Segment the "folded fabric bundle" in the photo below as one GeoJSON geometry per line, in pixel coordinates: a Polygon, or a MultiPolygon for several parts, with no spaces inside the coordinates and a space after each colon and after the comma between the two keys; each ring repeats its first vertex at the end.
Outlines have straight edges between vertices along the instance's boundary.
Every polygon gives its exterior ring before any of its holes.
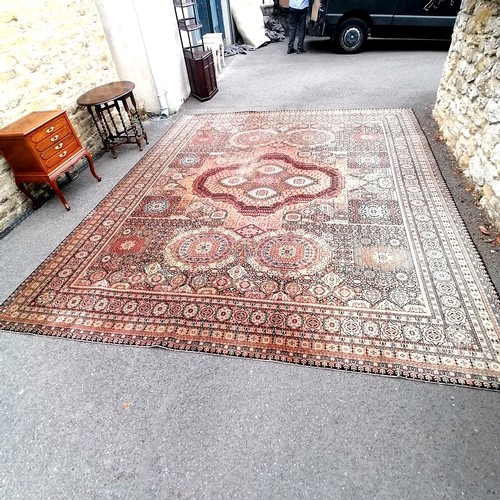
{"type": "Polygon", "coordinates": [[[280,42],[285,40],[285,30],[279,19],[274,18],[265,18],[264,27],[265,25],[265,32],[268,37],[273,42],[280,42]]]}
{"type": "Polygon", "coordinates": [[[239,54],[244,54],[246,55],[248,51],[252,51],[255,50],[255,47],[249,45],[243,44],[234,44],[225,48],[224,53],[225,57],[233,56],[239,54]]]}

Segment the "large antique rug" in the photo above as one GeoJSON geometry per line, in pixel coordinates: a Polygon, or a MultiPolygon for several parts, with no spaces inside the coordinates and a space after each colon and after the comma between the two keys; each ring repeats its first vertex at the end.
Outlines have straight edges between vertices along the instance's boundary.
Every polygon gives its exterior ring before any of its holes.
{"type": "Polygon", "coordinates": [[[183,116],[61,245],[3,305],[0,314],[0,328],[83,340],[191,350],[498,389],[500,377],[499,301],[447,191],[424,136],[411,109],[378,110],[250,112],[183,116]]]}

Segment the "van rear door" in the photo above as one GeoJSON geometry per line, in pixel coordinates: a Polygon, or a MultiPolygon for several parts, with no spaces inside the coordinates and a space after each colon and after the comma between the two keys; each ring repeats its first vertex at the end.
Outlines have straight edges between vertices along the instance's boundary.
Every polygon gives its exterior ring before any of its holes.
{"type": "Polygon", "coordinates": [[[393,28],[396,32],[393,36],[425,38],[449,38],[453,29],[456,17],[460,7],[461,0],[398,0],[393,20],[393,28]]]}
{"type": "Polygon", "coordinates": [[[317,36],[332,36],[335,34],[336,26],[347,19],[360,18],[368,25],[374,35],[377,36],[387,28],[391,27],[394,13],[398,0],[314,0],[311,9],[311,22],[309,26],[309,34],[317,36]]]}

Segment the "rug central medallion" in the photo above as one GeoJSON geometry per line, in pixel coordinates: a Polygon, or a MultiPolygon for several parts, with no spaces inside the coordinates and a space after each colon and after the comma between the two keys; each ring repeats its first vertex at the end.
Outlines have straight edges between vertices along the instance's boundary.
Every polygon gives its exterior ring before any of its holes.
{"type": "Polygon", "coordinates": [[[344,185],[342,174],[334,169],[300,162],[285,154],[275,153],[268,153],[260,156],[250,163],[238,163],[227,166],[210,169],[195,180],[193,187],[194,192],[200,196],[231,204],[241,213],[246,215],[263,216],[274,212],[283,206],[324,197],[335,197],[340,193],[344,185]]]}

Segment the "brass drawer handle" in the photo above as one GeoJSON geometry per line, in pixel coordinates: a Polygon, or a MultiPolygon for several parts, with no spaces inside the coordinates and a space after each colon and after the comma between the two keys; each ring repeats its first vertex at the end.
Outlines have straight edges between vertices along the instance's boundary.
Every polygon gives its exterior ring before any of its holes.
{"type": "Polygon", "coordinates": [[[47,132],[45,133],[49,134],[54,131],[54,126],[51,127],[45,131],[47,132]]]}
{"type": "Polygon", "coordinates": [[[67,151],[62,152],[64,153],[59,154],[60,159],[61,158],[63,158],[67,155],[67,151]]]}
{"type": "Polygon", "coordinates": [[[59,144],[55,146],[55,150],[58,150],[62,148],[63,147],[63,143],[62,142],[60,143],[59,144]]]}
{"type": "MultiPolygon", "coordinates": [[[[51,142],[54,142],[58,140],[59,136],[57,135],[55,135],[55,136],[51,138],[51,142]]],[[[53,127],[52,128],[53,130],[53,127]]]]}

